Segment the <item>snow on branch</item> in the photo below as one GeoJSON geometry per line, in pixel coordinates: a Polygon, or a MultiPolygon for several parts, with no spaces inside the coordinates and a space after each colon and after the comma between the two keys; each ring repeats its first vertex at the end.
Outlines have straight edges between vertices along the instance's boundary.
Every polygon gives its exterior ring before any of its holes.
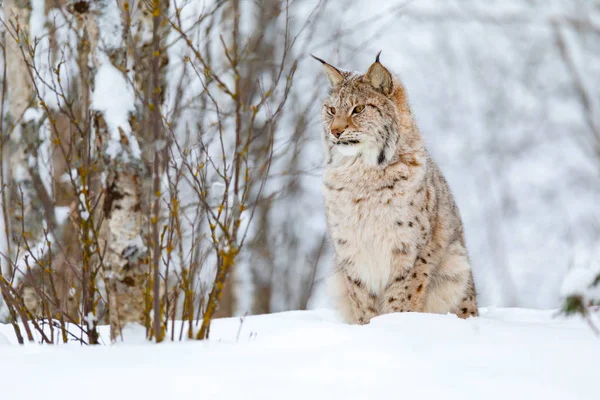
{"type": "Polygon", "coordinates": [[[103,113],[109,135],[105,150],[105,154],[111,159],[123,158],[123,161],[128,161],[130,157],[139,161],[141,154],[140,148],[136,138],[132,133],[129,121],[130,114],[135,110],[134,103],[135,99],[133,91],[123,74],[105,57],[101,57],[102,61],[95,76],[94,83],[95,89],[92,96],[92,108],[103,113]]]}

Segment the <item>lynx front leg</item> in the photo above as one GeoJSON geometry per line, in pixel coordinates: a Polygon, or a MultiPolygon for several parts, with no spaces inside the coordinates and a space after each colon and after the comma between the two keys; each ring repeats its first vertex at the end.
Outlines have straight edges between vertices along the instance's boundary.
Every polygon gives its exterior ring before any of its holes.
{"type": "Polygon", "coordinates": [[[337,272],[333,278],[332,287],[333,294],[336,299],[338,308],[347,322],[354,324],[365,324],[369,322],[371,318],[379,314],[377,296],[369,292],[365,284],[358,279],[351,276],[345,269],[337,272]]]}
{"type": "Polygon", "coordinates": [[[430,275],[428,266],[419,259],[412,268],[396,275],[386,289],[380,300],[381,314],[397,312],[423,312],[425,305],[426,295],[430,281],[430,275]]]}
{"type": "Polygon", "coordinates": [[[468,280],[467,288],[461,301],[457,308],[453,312],[462,319],[467,318],[471,316],[475,317],[479,315],[476,297],[475,287],[472,274],[470,272],[468,280]]]}
{"type": "Polygon", "coordinates": [[[346,275],[346,285],[351,305],[354,311],[355,319],[352,323],[364,324],[368,323],[370,319],[378,315],[377,296],[369,291],[366,286],[365,283],[356,278],[352,278],[350,275],[346,275]]]}

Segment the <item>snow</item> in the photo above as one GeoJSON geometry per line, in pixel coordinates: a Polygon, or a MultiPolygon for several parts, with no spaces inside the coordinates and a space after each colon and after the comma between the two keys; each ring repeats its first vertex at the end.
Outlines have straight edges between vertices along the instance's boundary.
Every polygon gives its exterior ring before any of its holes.
{"type": "Polygon", "coordinates": [[[24,123],[29,122],[39,123],[39,122],[44,116],[44,111],[40,109],[39,109],[31,107],[24,111],[23,117],[22,119],[24,123]]]}
{"type": "Polygon", "coordinates": [[[137,140],[131,133],[131,128],[129,122],[129,116],[135,110],[134,103],[134,93],[123,74],[104,57],[98,57],[103,60],[96,73],[94,85],[95,89],[92,96],[92,107],[102,112],[105,119],[110,136],[105,153],[111,158],[115,158],[120,156],[125,157],[123,150],[130,152],[133,158],[138,159],[142,156],[137,140]],[[123,144],[129,144],[129,149],[124,149],[123,144]],[[120,138],[124,135],[124,139],[120,138]]]}
{"type": "Polygon", "coordinates": [[[11,344],[7,337],[5,335],[1,334],[0,335],[0,346],[5,345],[9,345],[11,344]]]}
{"type": "Polygon", "coordinates": [[[92,329],[92,328],[94,324],[97,320],[96,316],[91,312],[87,312],[89,313],[83,318],[84,321],[87,325],[88,329],[92,329]]]}
{"type": "Polygon", "coordinates": [[[88,189],[86,188],[82,188],[81,192],[79,194],[79,202],[80,214],[80,218],[85,221],[89,218],[90,214],[89,210],[87,208],[86,201],[86,197],[84,193],[83,194],[83,189],[88,189]]]}
{"type": "Polygon", "coordinates": [[[71,207],[67,206],[56,206],[54,209],[55,217],[58,224],[61,225],[66,221],[69,216],[71,209],[71,207]]]}
{"type": "MultiPolygon", "coordinates": [[[[551,311],[490,308],[481,310],[481,317],[463,320],[451,315],[406,313],[381,316],[364,326],[345,325],[331,310],[299,311],[213,321],[210,341],[154,344],[127,343],[110,346],[83,347],[73,344],[62,346],[3,346],[0,352],[0,376],[11,385],[3,385],[3,398],[28,398],[63,399],[67,389],[70,393],[86,393],[86,399],[105,399],[109,392],[120,398],[141,398],[148,399],[200,397],[214,399],[258,398],[263,399],[363,399],[391,398],[504,400],[508,398],[571,399],[597,399],[597,361],[600,356],[600,341],[580,319],[566,319],[551,311]],[[101,382],[105,384],[108,390],[90,390],[101,382]],[[32,375],[37,380],[35,385],[30,384],[32,375]]],[[[10,325],[0,325],[0,333],[15,342],[10,325]]],[[[108,331],[103,326],[100,331],[106,341],[108,331]]]]}
{"type": "Polygon", "coordinates": [[[45,0],[32,0],[31,5],[32,9],[30,19],[30,33],[32,37],[41,38],[48,33],[45,28],[46,21],[45,12],[45,0]]]}
{"type": "Polygon", "coordinates": [[[126,345],[143,345],[147,344],[146,333],[146,329],[142,325],[134,323],[129,323],[122,328],[122,332],[118,342],[114,343],[117,345],[124,345],[126,342],[126,345]]]}
{"type": "Polygon", "coordinates": [[[119,8],[114,6],[113,2],[110,0],[103,0],[91,3],[92,10],[98,13],[96,20],[98,27],[100,45],[101,49],[108,51],[122,48],[123,32],[122,21],[119,8]]]}

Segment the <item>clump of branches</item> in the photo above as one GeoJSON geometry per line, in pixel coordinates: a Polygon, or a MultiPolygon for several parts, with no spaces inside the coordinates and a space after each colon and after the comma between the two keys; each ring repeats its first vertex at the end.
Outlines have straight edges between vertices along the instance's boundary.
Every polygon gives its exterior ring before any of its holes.
{"type": "Polygon", "coordinates": [[[561,312],[568,316],[577,315],[581,316],[589,325],[596,335],[600,335],[600,329],[594,321],[593,317],[597,315],[600,310],[600,298],[598,295],[598,290],[600,287],[600,274],[590,277],[593,279],[586,279],[589,271],[583,272],[580,268],[571,272],[567,278],[566,285],[571,286],[569,280],[580,281],[575,283],[575,287],[567,287],[567,294],[565,297],[561,312]],[[580,279],[578,275],[584,275],[584,279],[580,279]]]}
{"type": "Polygon", "coordinates": [[[73,340],[89,344],[100,343],[99,324],[109,323],[112,341],[142,329],[146,337],[156,340],[206,339],[242,247],[248,242],[249,228],[270,175],[276,131],[293,84],[299,55],[293,51],[297,37],[311,21],[293,29],[288,1],[267,1],[254,7],[270,6],[271,46],[260,62],[270,68],[257,70],[257,54],[266,33],[251,20],[252,10],[241,9],[239,0],[214,2],[200,11],[194,2],[79,0],[54,3],[50,11],[31,9],[14,0],[4,2],[1,149],[3,160],[0,173],[5,244],[0,247],[0,293],[19,342],[39,340],[48,344],[73,340]]]}

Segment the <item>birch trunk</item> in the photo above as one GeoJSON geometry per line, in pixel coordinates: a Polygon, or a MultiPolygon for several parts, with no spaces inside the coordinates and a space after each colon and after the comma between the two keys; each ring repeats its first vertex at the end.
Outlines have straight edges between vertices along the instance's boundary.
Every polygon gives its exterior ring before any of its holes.
{"type": "Polygon", "coordinates": [[[102,258],[102,273],[107,287],[109,320],[111,328],[111,339],[116,340],[123,337],[123,330],[128,325],[148,326],[146,307],[147,301],[146,291],[149,277],[149,253],[142,238],[142,216],[141,205],[143,164],[136,135],[140,132],[132,132],[130,116],[134,109],[134,97],[125,75],[127,70],[126,46],[121,12],[116,3],[106,0],[90,4],[96,17],[97,35],[90,42],[96,65],[91,107],[94,117],[94,124],[98,150],[104,160],[106,175],[104,190],[103,215],[104,219],[100,229],[100,242],[102,258]]]}
{"type": "MultiPolygon", "coordinates": [[[[114,341],[121,336],[124,327],[130,324],[148,325],[146,318],[146,289],[149,277],[148,258],[148,252],[141,238],[142,220],[140,209],[140,195],[141,181],[136,168],[130,165],[119,171],[112,171],[107,181],[104,204],[104,214],[105,218],[100,231],[100,238],[101,244],[104,248],[103,271],[107,285],[109,312],[109,319],[111,327],[111,337],[114,341]]],[[[98,134],[107,134],[99,130],[98,134]]]]}

